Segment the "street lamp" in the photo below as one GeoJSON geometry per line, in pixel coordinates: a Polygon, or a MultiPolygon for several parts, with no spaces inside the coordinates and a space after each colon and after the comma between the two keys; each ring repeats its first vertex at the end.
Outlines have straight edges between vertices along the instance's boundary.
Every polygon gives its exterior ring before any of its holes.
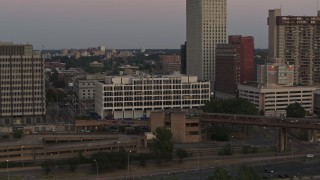
{"type": "Polygon", "coordinates": [[[130,163],[130,155],[131,151],[129,151],[128,154],[128,170],[130,178],[131,180],[131,176],[130,163]]]}
{"type": "Polygon", "coordinates": [[[234,136],[231,136],[231,141],[230,145],[231,153],[231,155],[233,151],[232,148],[232,140],[234,136]]]}
{"type": "Polygon", "coordinates": [[[21,160],[22,168],[24,166],[23,161],[23,155],[24,157],[23,152],[23,150],[24,146],[22,146],[21,149],[21,160]]]}
{"type": "Polygon", "coordinates": [[[99,173],[97,160],[95,158],[94,160],[96,167],[96,176],[98,180],[99,177],[99,173]]]}
{"type": "Polygon", "coordinates": [[[10,179],[9,174],[9,168],[8,170],[9,165],[9,163],[8,165],[9,160],[5,160],[7,161],[7,179],[9,180],[10,179]]]}
{"type": "Polygon", "coordinates": [[[291,144],[291,151],[292,161],[293,159],[293,141],[291,140],[289,140],[291,144]]]}

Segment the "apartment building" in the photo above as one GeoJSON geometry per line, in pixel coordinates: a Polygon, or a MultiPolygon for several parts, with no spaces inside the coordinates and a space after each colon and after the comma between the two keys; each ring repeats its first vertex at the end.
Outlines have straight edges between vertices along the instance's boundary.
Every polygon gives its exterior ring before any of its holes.
{"type": "Polygon", "coordinates": [[[225,43],[227,38],[226,32],[227,26],[227,0],[187,0],[186,5],[187,23],[186,21],[187,29],[187,39],[187,75],[194,75],[198,76],[202,80],[215,80],[215,48],[217,44],[225,43]]]}
{"type": "Polygon", "coordinates": [[[268,20],[269,30],[269,58],[282,58],[286,64],[293,65],[296,67],[294,71],[294,80],[295,84],[304,85],[311,85],[320,83],[320,53],[319,49],[320,45],[320,16],[281,16],[281,9],[275,9],[273,10],[269,10],[269,16],[268,20]]]}
{"type": "Polygon", "coordinates": [[[149,117],[151,111],[173,108],[185,109],[198,108],[202,107],[207,102],[210,100],[210,82],[198,81],[198,76],[190,76],[177,74],[162,76],[152,76],[144,74],[137,76],[123,76],[113,77],[109,76],[103,81],[95,81],[95,110],[100,116],[104,118],[125,119],[129,118],[134,119],[149,117]]]}
{"type": "Polygon", "coordinates": [[[45,89],[44,62],[41,55],[35,55],[33,52],[33,46],[28,44],[26,45],[18,45],[11,43],[0,43],[0,120],[0,126],[20,126],[34,124],[40,124],[45,122],[46,109],[45,98],[45,89]]]}

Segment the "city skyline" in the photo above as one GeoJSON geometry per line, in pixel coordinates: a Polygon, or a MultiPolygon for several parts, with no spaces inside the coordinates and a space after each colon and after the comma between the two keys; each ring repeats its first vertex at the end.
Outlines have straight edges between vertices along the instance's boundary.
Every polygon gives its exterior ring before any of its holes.
{"type": "MultiPolygon", "coordinates": [[[[186,7],[185,0],[164,0],[160,1],[140,0],[131,1],[119,0],[94,0],[90,1],[80,0],[75,4],[70,1],[66,1],[58,0],[53,2],[36,0],[30,0],[27,2],[16,0],[4,0],[0,9],[0,22],[2,25],[0,32],[0,41],[12,41],[16,43],[24,43],[28,42],[34,45],[36,49],[41,49],[43,44],[45,49],[77,48],[94,47],[101,44],[106,45],[110,48],[180,48],[180,44],[183,44],[186,39],[186,15],[185,11],[186,7]]],[[[311,0],[304,2],[297,0],[272,0],[268,1],[240,0],[228,0],[228,22],[227,35],[237,34],[255,36],[255,48],[267,48],[268,45],[267,40],[267,18],[269,9],[282,8],[283,15],[301,15],[312,16],[316,15],[317,5],[317,0],[311,0]]]]}

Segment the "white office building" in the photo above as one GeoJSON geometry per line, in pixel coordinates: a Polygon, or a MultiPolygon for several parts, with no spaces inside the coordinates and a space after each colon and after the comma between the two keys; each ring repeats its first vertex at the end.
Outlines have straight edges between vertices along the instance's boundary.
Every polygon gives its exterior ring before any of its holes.
{"type": "Polygon", "coordinates": [[[198,81],[198,76],[189,76],[177,74],[178,75],[158,76],[141,75],[137,76],[121,76],[115,77],[107,76],[104,81],[95,81],[95,110],[102,118],[111,119],[137,119],[151,116],[150,115],[151,111],[173,108],[185,109],[198,108],[202,106],[210,100],[210,82],[204,82],[198,81]]]}
{"type": "Polygon", "coordinates": [[[316,87],[300,86],[291,86],[287,87],[281,86],[262,86],[244,85],[240,84],[242,85],[238,85],[239,97],[247,100],[254,104],[259,111],[263,111],[266,116],[286,116],[286,109],[289,104],[300,103],[304,107],[308,114],[314,114],[314,92],[316,91],[316,87]]]}
{"type": "Polygon", "coordinates": [[[227,12],[227,0],[187,0],[187,67],[187,75],[194,75],[198,76],[202,80],[215,80],[215,48],[216,44],[226,43],[227,35],[226,36],[227,12]]]}

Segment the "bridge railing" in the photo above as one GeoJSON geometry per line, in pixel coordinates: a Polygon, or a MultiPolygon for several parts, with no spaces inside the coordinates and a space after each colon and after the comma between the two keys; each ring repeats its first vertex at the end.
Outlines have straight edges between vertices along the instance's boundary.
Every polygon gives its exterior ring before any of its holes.
{"type": "Polygon", "coordinates": [[[202,122],[211,122],[220,123],[239,124],[249,125],[266,126],[277,127],[292,128],[296,128],[311,129],[320,130],[320,120],[316,119],[293,118],[279,117],[258,116],[246,115],[230,114],[210,113],[202,113],[198,115],[200,116],[199,117],[202,122]]]}

